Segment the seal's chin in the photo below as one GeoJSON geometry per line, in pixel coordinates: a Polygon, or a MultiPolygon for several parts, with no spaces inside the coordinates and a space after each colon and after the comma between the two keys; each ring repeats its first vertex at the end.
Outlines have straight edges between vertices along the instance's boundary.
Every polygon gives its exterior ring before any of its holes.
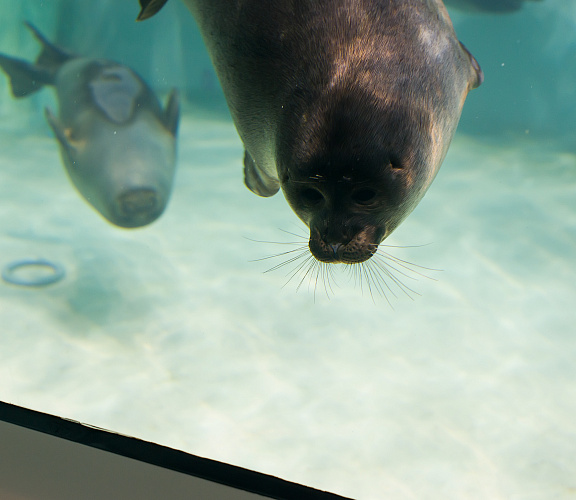
{"type": "Polygon", "coordinates": [[[376,253],[379,241],[375,238],[378,231],[373,227],[363,228],[348,241],[329,242],[326,238],[323,238],[319,231],[312,229],[309,244],[309,248],[313,256],[319,261],[325,263],[335,263],[356,264],[364,262],[370,258],[376,253]]]}

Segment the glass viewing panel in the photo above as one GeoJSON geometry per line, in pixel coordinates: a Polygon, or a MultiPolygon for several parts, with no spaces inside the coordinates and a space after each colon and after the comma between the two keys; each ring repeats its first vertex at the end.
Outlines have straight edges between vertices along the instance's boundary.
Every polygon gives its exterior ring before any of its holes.
{"type": "MultiPolygon", "coordinates": [[[[162,103],[162,123],[146,123],[122,144],[100,137],[92,154],[105,164],[112,150],[127,163],[155,159],[166,164],[158,189],[122,192],[122,214],[149,212],[166,208],[155,222],[136,228],[120,227],[106,204],[113,187],[95,189],[104,173],[92,170],[73,185],[77,159],[68,175],[59,145],[79,155],[87,145],[60,122],[56,93],[50,84],[26,97],[14,99],[5,73],[0,74],[0,359],[0,400],[62,416],[350,497],[364,499],[563,498],[576,488],[576,362],[576,4],[562,0],[527,1],[513,13],[458,10],[457,0],[446,2],[458,36],[483,67],[485,82],[467,97],[459,127],[439,174],[417,208],[378,249],[380,267],[340,264],[315,265],[307,260],[309,232],[281,195],[258,198],[243,185],[243,148],[194,19],[182,1],[170,0],[155,17],[136,24],[137,0],[79,1],[0,0],[0,54],[34,63],[42,45],[23,21],[29,21],[50,43],[88,58],[114,60],[138,73],[162,103]],[[170,89],[178,88],[180,108],[174,177],[170,174],[175,107],[169,108],[170,89]]],[[[135,88],[133,77],[114,66],[93,89],[104,94],[102,107],[120,122],[131,106],[107,111],[108,99],[121,101],[135,88]],[[124,89],[110,97],[107,85],[120,80],[124,89]]],[[[112,170],[116,185],[135,181],[121,178],[122,164],[112,170]]]]}

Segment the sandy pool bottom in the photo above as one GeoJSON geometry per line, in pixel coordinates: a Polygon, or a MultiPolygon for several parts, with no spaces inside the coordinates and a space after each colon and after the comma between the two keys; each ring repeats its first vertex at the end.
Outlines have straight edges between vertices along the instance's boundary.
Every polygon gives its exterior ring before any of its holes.
{"type": "Polygon", "coordinates": [[[292,242],[305,231],[280,194],[270,199],[257,198],[242,185],[241,145],[230,122],[193,121],[187,117],[181,126],[179,168],[172,200],[164,217],[146,229],[122,230],[109,225],[77,195],[65,176],[54,140],[49,136],[27,136],[6,126],[0,137],[0,266],[24,257],[54,259],[67,270],[60,283],[36,290],[0,283],[0,399],[360,499],[572,499],[576,490],[576,168],[576,157],[523,143],[496,147],[458,136],[440,173],[423,202],[390,239],[388,251],[396,257],[443,271],[425,271],[437,281],[414,275],[402,279],[420,295],[407,296],[391,283],[390,302],[347,279],[347,272],[336,272],[337,285],[328,299],[323,288],[304,283],[297,292],[298,277],[285,286],[291,267],[263,274],[282,259],[257,261],[287,248],[271,242],[292,242]]]}

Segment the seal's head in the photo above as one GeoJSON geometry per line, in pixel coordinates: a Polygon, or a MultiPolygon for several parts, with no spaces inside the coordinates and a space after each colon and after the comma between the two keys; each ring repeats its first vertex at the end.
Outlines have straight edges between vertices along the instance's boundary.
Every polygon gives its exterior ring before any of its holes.
{"type": "Polygon", "coordinates": [[[110,124],[89,116],[88,126],[65,129],[53,114],[47,109],[46,116],[60,143],[62,156],[68,174],[72,182],[85,199],[112,224],[125,228],[137,228],[152,223],[162,214],[169,200],[175,171],[175,138],[152,114],[141,112],[138,119],[125,124],[110,124]]]}
{"type": "Polygon", "coordinates": [[[163,213],[169,200],[175,171],[175,152],[174,137],[163,128],[156,120],[142,117],[127,126],[117,126],[114,130],[105,128],[73,152],[66,153],[76,161],[66,161],[67,171],[75,186],[94,207],[109,221],[115,225],[125,228],[138,228],[152,223],[163,213]]]}
{"type": "Polygon", "coordinates": [[[364,262],[376,252],[379,243],[392,232],[419,202],[435,175],[444,154],[434,142],[434,125],[431,115],[413,107],[407,107],[398,102],[392,106],[378,102],[371,96],[356,92],[332,95],[320,100],[325,104],[316,108],[315,112],[300,115],[291,128],[295,133],[286,135],[294,139],[282,144],[278,160],[282,190],[293,210],[310,228],[309,248],[314,257],[321,262],[354,264],[364,262]]]}

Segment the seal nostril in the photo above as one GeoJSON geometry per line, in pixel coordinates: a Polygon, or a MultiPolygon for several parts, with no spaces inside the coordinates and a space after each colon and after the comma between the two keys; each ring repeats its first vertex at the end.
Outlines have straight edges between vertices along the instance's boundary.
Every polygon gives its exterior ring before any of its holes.
{"type": "Polygon", "coordinates": [[[314,206],[320,203],[325,197],[316,189],[311,188],[307,188],[302,191],[300,196],[304,204],[309,207],[314,206]]]}
{"type": "Polygon", "coordinates": [[[330,244],[328,245],[331,249],[335,258],[338,259],[338,252],[342,245],[341,243],[337,243],[335,244],[330,244]]]}
{"type": "Polygon", "coordinates": [[[374,201],[376,197],[376,190],[369,188],[361,188],[352,193],[352,200],[359,204],[368,204],[374,201]]]}

